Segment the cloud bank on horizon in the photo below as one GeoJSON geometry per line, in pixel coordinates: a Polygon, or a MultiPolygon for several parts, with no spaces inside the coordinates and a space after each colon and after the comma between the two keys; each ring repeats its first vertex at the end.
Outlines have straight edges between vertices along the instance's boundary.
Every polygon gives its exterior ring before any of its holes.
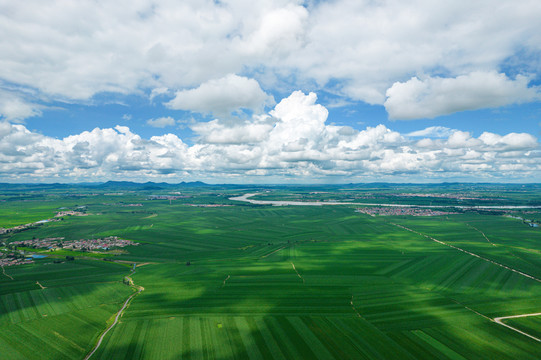
{"type": "Polygon", "coordinates": [[[422,132],[403,135],[382,125],[359,131],[349,127],[326,124],[328,110],[317,102],[315,93],[305,94],[297,90],[277,105],[270,113],[234,126],[216,120],[192,125],[201,140],[192,146],[187,145],[178,136],[169,133],[146,140],[122,126],[104,129],[99,128],[61,139],[56,139],[32,132],[19,124],[0,123],[1,154],[0,175],[6,180],[16,180],[26,176],[51,181],[62,179],[82,180],[115,178],[138,179],[175,179],[184,178],[215,179],[234,181],[245,177],[270,179],[291,178],[320,180],[334,177],[373,181],[377,179],[403,179],[412,174],[421,179],[467,179],[471,176],[488,181],[521,179],[526,176],[535,177],[539,175],[541,154],[536,138],[526,133],[512,133],[502,136],[487,131],[477,138],[466,132],[443,128],[429,128],[422,132]]]}
{"type": "MultiPolygon", "coordinates": [[[[532,0],[502,1],[344,1],[227,0],[217,1],[58,1],[43,2],[31,0],[23,2],[0,2],[0,179],[11,181],[81,181],[122,177],[139,180],[183,178],[230,181],[271,181],[340,179],[346,181],[394,180],[529,181],[541,178],[541,151],[534,130],[497,134],[487,129],[479,136],[438,123],[438,117],[462,112],[541,102],[541,2],[532,0]],[[99,108],[109,93],[116,98],[134,96],[161,112],[140,121],[140,125],[163,130],[163,134],[146,138],[121,125],[99,128],[90,121],[85,130],[60,139],[27,128],[25,123],[38,117],[47,126],[51,109],[75,105],[99,108]],[[366,103],[383,109],[388,117],[382,124],[359,129],[355,124],[336,126],[326,107],[317,103],[316,94],[330,94],[335,104],[366,103]],[[434,125],[421,130],[399,133],[387,121],[434,119],[434,125]],[[195,138],[193,145],[173,132],[180,126],[187,128],[195,138]],[[189,119],[174,113],[198,115],[189,119]]],[[[125,120],[134,123],[128,103],[125,120]]]]}

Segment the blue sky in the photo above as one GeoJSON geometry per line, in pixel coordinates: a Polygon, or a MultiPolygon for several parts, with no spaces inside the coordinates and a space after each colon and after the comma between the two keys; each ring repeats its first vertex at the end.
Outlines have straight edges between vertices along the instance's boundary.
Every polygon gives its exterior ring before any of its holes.
{"type": "Polygon", "coordinates": [[[541,34],[541,3],[529,1],[410,1],[315,1],[188,1],[164,1],[108,2],[52,2],[0,3],[0,182],[68,182],[117,179],[140,181],[190,181],[263,183],[295,181],[299,183],[385,181],[431,182],[448,181],[529,182],[541,180],[541,34]]]}
{"type": "MultiPolygon", "coordinates": [[[[149,102],[148,97],[136,96],[126,96],[116,97],[117,102],[110,103],[100,98],[108,95],[102,95],[95,99],[95,104],[68,104],[64,103],[48,104],[52,109],[43,111],[42,115],[25,119],[28,128],[45,135],[60,138],[78,133],[98,127],[113,127],[117,125],[127,126],[143,137],[148,138],[172,131],[187,141],[196,136],[188,125],[191,120],[205,121],[212,120],[213,116],[206,116],[188,111],[167,109],[159,102],[149,102]],[[162,117],[174,117],[178,123],[161,128],[147,124],[147,120],[162,117]]],[[[362,102],[354,102],[338,107],[333,107],[333,103],[342,100],[338,96],[322,92],[318,94],[320,101],[329,111],[328,122],[338,125],[349,126],[358,129],[384,124],[391,129],[404,133],[408,133],[434,126],[440,126],[468,131],[477,136],[488,130],[500,134],[506,134],[512,132],[526,132],[538,137],[541,133],[541,103],[532,103],[461,112],[429,119],[423,118],[410,121],[389,120],[388,115],[383,106],[366,104],[362,102]]]]}

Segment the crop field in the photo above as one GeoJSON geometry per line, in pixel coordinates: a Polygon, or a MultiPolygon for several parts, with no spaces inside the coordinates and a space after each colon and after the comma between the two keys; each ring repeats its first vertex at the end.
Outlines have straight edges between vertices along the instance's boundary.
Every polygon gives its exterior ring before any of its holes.
{"type": "Polygon", "coordinates": [[[0,346],[2,350],[0,358],[11,359],[65,359],[82,358],[94,341],[109,317],[118,310],[119,305],[132,291],[118,280],[126,271],[126,267],[110,263],[91,261],[79,261],[56,264],[44,259],[35,264],[7,268],[5,272],[12,277],[0,276],[0,346]]]}
{"type": "Polygon", "coordinates": [[[541,337],[541,315],[536,316],[526,317],[516,318],[504,320],[504,324],[505,323],[513,327],[539,338],[541,337]]]}
{"type": "MultiPolygon", "coordinates": [[[[186,190],[184,198],[152,199],[153,192],[81,196],[63,203],[60,195],[49,202],[50,213],[59,207],[85,206],[86,216],[68,216],[59,221],[3,236],[4,243],[34,238],[63,237],[67,240],[105,236],[116,236],[141,243],[113,254],[74,253],[75,260],[53,263],[52,259],[63,259],[70,251],[40,252],[49,256],[32,264],[8,267],[0,277],[0,359],[41,359],[45,348],[50,359],[81,359],[93,349],[99,337],[125,301],[138,287],[144,288],[131,302],[90,359],[536,359],[541,351],[541,343],[497,323],[493,318],[541,312],[541,230],[504,214],[469,211],[443,216],[374,216],[358,213],[354,205],[326,206],[283,206],[255,205],[227,200],[248,190],[186,190]],[[125,285],[122,280],[129,274],[135,286],[125,285]],[[138,264],[131,275],[131,263],[138,264]]],[[[541,337],[541,316],[507,319],[503,322],[535,337],[541,337]]],[[[306,189],[302,194],[280,190],[266,196],[275,199],[319,198],[306,189]]],[[[345,199],[366,194],[349,190],[333,197],[345,199]]],[[[513,201],[519,202],[525,196],[522,191],[513,201]]],[[[321,198],[334,199],[328,191],[321,198]]],[[[383,191],[377,196],[392,198],[383,191]]]]}

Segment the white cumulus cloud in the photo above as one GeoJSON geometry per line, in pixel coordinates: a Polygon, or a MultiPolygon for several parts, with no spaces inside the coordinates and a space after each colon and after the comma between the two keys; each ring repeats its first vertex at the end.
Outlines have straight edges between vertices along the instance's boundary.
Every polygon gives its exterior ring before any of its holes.
{"type": "Polygon", "coordinates": [[[473,73],[452,78],[428,77],[422,80],[416,77],[402,83],[397,81],[386,93],[387,98],[384,105],[391,119],[400,119],[405,120],[423,118],[431,118],[467,110],[475,110],[483,108],[493,108],[511,104],[527,102],[541,99],[541,89],[537,87],[528,87],[530,80],[524,76],[518,75],[514,80],[509,78],[504,74],[493,72],[471,72],[473,73]]]}
{"type": "Polygon", "coordinates": [[[154,98],[168,93],[169,89],[165,87],[158,87],[160,88],[155,88],[151,90],[151,92],[149,96],[149,100],[152,102],[154,98]]]}
{"type": "Polygon", "coordinates": [[[249,109],[255,112],[261,112],[265,105],[274,103],[274,99],[263,91],[256,80],[233,74],[230,74],[222,78],[208,81],[194,89],[178,91],[175,95],[175,98],[166,103],[166,106],[172,109],[179,109],[202,113],[211,113],[217,115],[226,116],[231,113],[243,109],[249,109]]]}
{"type": "Polygon", "coordinates": [[[15,122],[19,122],[27,118],[42,115],[41,106],[26,100],[21,96],[15,93],[1,89],[0,90],[0,119],[15,122]]]}
{"type": "Polygon", "coordinates": [[[202,142],[208,143],[227,144],[258,143],[265,139],[268,135],[272,128],[272,124],[265,121],[247,122],[232,126],[228,126],[217,120],[204,123],[197,123],[191,126],[192,130],[199,134],[202,142]]]}
{"type": "Polygon", "coordinates": [[[175,119],[171,117],[159,117],[161,118],[151,119],[147,120],[147,124],[153,127],[163,128],[169,126],[174,126],[176,123],[175,119]]]}
{"type": "Polygon", "coordinates": [[[447,137],[451,135],[454,131],[454,130],[446,127],[440,126],[433,126],[422,129],[424,130],[419,130],[408,133],[407,136],[416,137],[421,137],[438,138],[447,137]]]}
{"type": "Polygon", "coordinates": [[[249,25],[255,24],[255,28],[245,36],[237,38],[238,42],[235,44],[239,47],[239,52],[249,55],[286,55],[290,52],[296,50],[302,45],[304,34],[307,24],[305,23],[309,15],[305,7],[293,4],[289,4],[285,6],[273,9],[270,9],[259,18],[257,18],[257,23],[247,21],[249,25]]]}
{"type": "Polygon", "coordinates": [[[199,136],[193,145],[188,145],[175,134],[166,134],[145,139],[124,126],[87,131],[61,139],[57,139],[32,132],[22,125],[0,122],[0,178],[5,181],[36,180],[61,180],[78,181],[116,178],[174,180],[190,178],[217,181],[248,181],[262,176],[280,182],[289,181],[292,176],[303,182],[324,181],[334,178],[345,181],[390,181],[406,178],[410,181],[440,180],[485,181],[509,181],[540,178],[541,174],[541,150],[536,136],[526,133],[498,134],[487,132],[476,138],[469,132],[457,130],[445,135],[440,129],[429,129],[423,132],[428,136],[439,132],[439,137],[433,138],[398,133],[382,124],[360,130],[327,124],[328,110],[318,103],[315,93],[306,94],[298,91],[281,100],[267,115],[254,116],[251,120],[230,122],[218,119],[190,125],[199,136]]]}
{"type": "MultiPolygon", "coordinates": [[[[242,0],[207,1],[101,1],[81,0],[71,6],[60,0],[3,2],[0,16],[0,81],[34,89],[46,100],[87,101],[98,93],[147,94],[152,101],[165,89],[187,95],[187,99],[175,99],[170,106],[204,113],[234,111],[238,106],[257,110],[266,99],[252,81],[236,79],[236,84],[257,91],[254,98],[240,92],[228,99],[207,95],[209,99],[217,99],[217,105],[205,100],[203,93],[233,73],[255,79],[266,92],[288,92],[301,88],[313,91],[329,88],[346,99],[382,105],[386,102],[392,118],[432,117],[450,112],[532,100],[531,93],[525,90],[528,81],[518,76],[512,79],[498,78],[497,72],[512,66],[514,73],[540,75],[538,55],[541,50],[541,2],[528,0],[504,1],[444,1],[424,0],[356,1],[346,0],[324,1],[276,0],[246,1],[242,0]],[[480,70],[497,83],[496,91],[488,91],[478,84],[464,94],[471,95],[471,101],[457,91],[464,84],[473,85],[480,70]],[[444,105],[437,94],[457,96],[444,105]],[[408,107],[405,99],[413,99],[413,105],[408,107]],[[438,74],[446,74],[444,79],[437,78],[438,74]]],[[[28,109],[17,113],[21,117],[36,114],[28,109]]]]}

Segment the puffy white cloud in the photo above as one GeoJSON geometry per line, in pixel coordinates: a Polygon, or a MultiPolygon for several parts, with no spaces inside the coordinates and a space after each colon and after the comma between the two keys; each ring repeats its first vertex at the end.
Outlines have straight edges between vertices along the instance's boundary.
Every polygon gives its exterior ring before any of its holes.
{"type": "Polygon", "coordinates": [[[0,127],[0,172],[3,179],[11,179],[60,179],[74,181],[87,179],[114,178],[118,176],[133,177],[142,177],[165,176],[172,173],[182,173],[182,168],[189,165],[185,160],[184,153],[187,147],[175,135],[164,135],[146,140],[133,133],[126,127],[118,126],[113,129],[96,129],[67,137],[60,140],[32,133],[23,126],[3,123],[0,127]]]}
{"type": "Polygon", "coordinates": [[[394,83],[392,87],[388,89],[386,95],[385,107],[391,119],[407,119],[430,118],[467,110],[474,110],[484,108],[491,108],[541,99],[541,90],[537,87],[528,87],[530,81],[527,77],[518,75],[515,80],[511,80],[504,74],[499,74],[495,72],[472,72],[472,73],[454,78],[428,77],[422,80],[414,77],[404,83],[398,82],[394,83]]]}
{"type": "Polygon", "coordinates": [[[306,8],[302,6],[293,4],[288,4],[283,7],[270,9],[259,18],[257,20],[257,27],[244,36],[236,38],[234,44],[238,47],[240,54],[255,55],[283,55],[296,50],[302,45],[304,33],[307,24],[305,23],[308,17],[308,12],[306,8]]]}
{"type": "Polygon", "coordinates": [[[270,135],[270,146],[279,149],[283,146],[293,145],[297,142],[304,142],[302,147],[306,149],[308,141],[312,142],[311,146],[316,146],[322,138],[328,113],[327,109],[321,105],[315,104],[317,97],[315,93],[310,93],[306,95],[300,91],[296,91],[288,97],[282,100],[270,113],[274,118],[279,119],[270,135]]]}
{"type": "Polygon", "coordinates": [[[473,138],[469,132],[459,131],[454,131],[448,138],[446,144],[451,148],[458,148],[462,149],[464,148],[480,146],[483,142],[479,139],[473,138]]]}
{"type": "Polygon", "coordinates": [[[478,138],[482,141],[487,145],[495,148],[500,147],[506,151],[515,150],[530,149],[535,147],[537,143],[537,139],[530,134],[524,133],[512,133],[502,136],[487,132],[485,132],[478,138]]]}
{"type": "MultiPolygon", "coordinates": [[[[427,0],[403,1],[355,1],[345,0],[309,2],[298,0],[268,0],[184,1],[158,0],[151,2],[126,0],[103,2],[83,0],[70,4],[60,0],[4,2],[0,14],[0,81],[36,89],[49,99],[87,100],[100,91],[130,94],[150,93],[151,101],[166,88],[191,97],[171,106],[202,112],[227,111],[235,108],[225,102],[215,108],[211,102],[200,101],[198,90],[233,73],[256,78],[266,91],[279,88],[281,92],[301,88],[316,90],[332,84],[333,91],[347,98],[383,105],[389,88],[387,104],[393,118],[429,117],[465,109],[496,106],[512,102],[532,100],[531,92],[525,90],[527,80],[518,76],[510,79],[493,77],[502,93],[488,92],[486,98],[479,94],[485,90],[479,86],[470,101],[462,99],[455,89],[462,87],[462,78],[471,85],[478,70],[489,75],[511,63],[517,73],[540,72],[538,55],[541,50],[541,2],[529,0],[506,2],[457,0],[452,2],[427,0]],[[443,106],[436,97],[442,93],[460,97],[443,106]],[[433,100],[438,104],[429,106],[429,111],[421,111],[422,105],[433,100]],[[413,109],[401,100],[409,98],[416,100],[413,109]],[[434,77],[445,73],[445,80],[434,77]]],[[[261,92],[258,97],[235,97],[228,99],[239,107],[258,108],[263,100],[261,92]]],[[[17,116],[34,115],[30,110],[17,116]]]]}
{"type": "Polygon", "coordinates": [[[385,92],[395,82],[417,75],[448,74],[453,77],[484,69],[497,70],[502,62],[515,54],[523,64],[532,64],[535,56],[529,59],[517,53],[518,48],[535,53],[541,50],[541,45],[533,43],[532,38],[540,40],[540,24],[535,19],[541,12],[541,5],[528,1],[511,5],[486,0],[477,2],[457,1],[452,2],[421,0],[407,2],[396,0],[382,2],[337,0],[332,2],[320,2],[311,9],[306,45],[286,59],[301,69],[304,76],[325,84],[331,79],[338,80],[343,93],[348,96],[371,103],[382,104],[385,100],[385,92]]]}
{"type": "Polygon", "coordinates": [[[154,98],[168,93],[169,89],[165,87],[158,87],[160,88],[155,88],[151,90],[151,92],[149,96],[149,100],[152,101],[153,101],[154,98]]]}
{"type": "Polygon", "coordinates": [[[230,127],[223,124],[218,120],[214,120],[206,123],[198,123],[191,126],[192,130],[199,134],[202,142],[206,143],[227,144],[258,143],[264,140],[268,135],[272,128],[272,124],[264,122],[247,122],[230,127]]]}
{"type": "Polygon", "coordinates": [[[0,119],[4,119],[8,121],[17,122],[21,121],[27,118],[41,115],[41,106],[27,101],[21,96],[15,93],[0,89],[0,119]]]}
{"type": "Polygon", "coordinates": [[[432,126],[424,129],[408,133],[407,136],[414,137],[419,137],[440,138],[447,137],[451,135],[455,130],[446,127],[440,126],[432,126]]]}
{"type": "Polygon", "coordinates": [[[272,104],[274,99],[263,91],[256,80],[232,74],[230,74],[222,78],[206,82],[194,89],[178,91],[175,95],[175,98],[166,103],[166,106],[172,109],[179,109],[202,113],[212,113],[217,115],[226,116],[231,113],[243,109],[249,109],[255,112],[260,112],[266,104],[272,104]]]}
{"type": "Polygon", "coordinates": [[[161,118],[151,119],[147,120],[147,124],[153,127],[163,128],[169,126],[174,126],[176,123],[175,119],[171,117],[159,117],[161,118]]]}
{"type": "Polygon", "coordinates": [[[296,177],[303,182],[318,180],[324,181],[332,177],[350,181],[392,180],[405,175],[410,181],[458,179],[468,181],[505,181],[531,179],[541,177],[541,150],[535,136],[525,133],[511,133],[502,135],[486,132],[477,138],[468,132],[454,130],[444,137],[439,129],[422,130],[429,136],[436,132],[440,138],[410,138],[409,134],[403,135],[382,125],[367,128],[360,131],[346,127],[327,124],[327,109],[317,103],[316,94],[295,92],[281,101],[268,115],[255,116],[250,120],[239,122],[217,120],[191,125],[199,136],[194,145],[185,144],[175,133],[143,139],[125,126],[117,126],[113,129],[95,129],[61,139],[56,139],[31,132],[22,125],[0,122],[0,178],[4,180],[93,180],[117,178],[175,180],[190,178],[217,181],[248,181],[266,175],[265,181],[284,181],[296,177]]]}

